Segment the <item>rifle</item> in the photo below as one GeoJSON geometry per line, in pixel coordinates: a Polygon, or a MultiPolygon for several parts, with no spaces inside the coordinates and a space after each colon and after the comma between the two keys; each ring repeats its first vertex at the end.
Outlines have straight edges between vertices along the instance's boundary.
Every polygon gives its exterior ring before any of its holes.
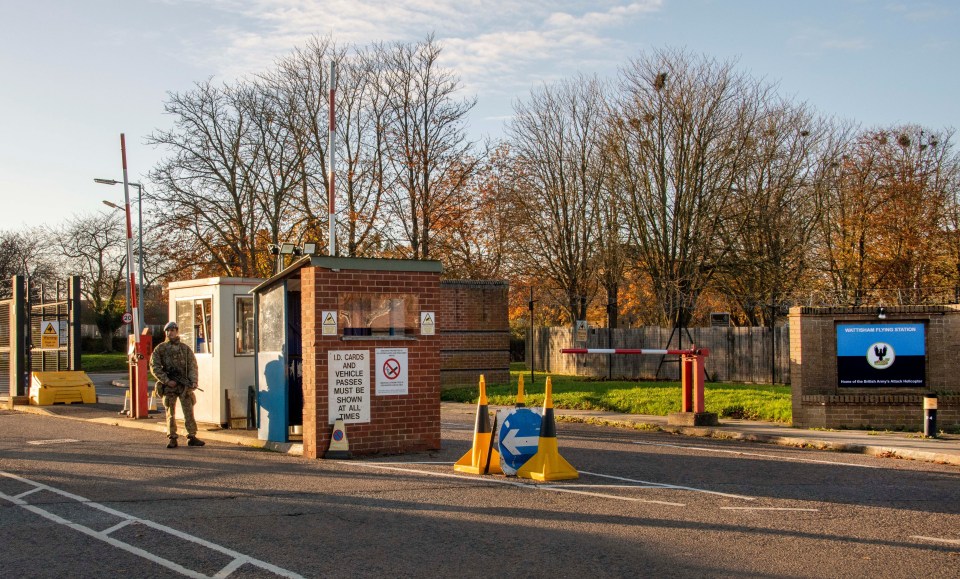
{"type": "MultiPolygon", "coordinates": [[[[181,374],[178,369],[171,369],[166,372],[169,379],[174,380],[179,385],[183,386],[185,389],[190,390],[192,385],[185,380],[183,378],[181,374]]],[[[195,389],[204,392],[199,387],[195,389]]]]}

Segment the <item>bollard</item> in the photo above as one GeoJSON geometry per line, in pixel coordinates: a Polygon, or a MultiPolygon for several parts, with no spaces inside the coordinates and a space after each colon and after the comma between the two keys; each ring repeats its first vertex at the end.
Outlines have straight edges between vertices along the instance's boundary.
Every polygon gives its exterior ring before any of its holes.
{"type": "Polygon", "coordinates": [[[256,415],[257,411],[257,393],[255,387],[249,384],[248,389],[247,414],[246,429],[253,430],[257,429],[256,415]]]}
{"type": "Polygon", "coordinates": [[[936,438],[937,434],[936,420],[937,408],[937,395],[934,393],[924,395],[924,437],[936,438]]]}
{"type": "Polygon", "coordinates": [[[231,412],[229,395],[227,390],[224,390],[225,418],[226,416],[225,428],[230,430],[231,426],[231,412]]]}

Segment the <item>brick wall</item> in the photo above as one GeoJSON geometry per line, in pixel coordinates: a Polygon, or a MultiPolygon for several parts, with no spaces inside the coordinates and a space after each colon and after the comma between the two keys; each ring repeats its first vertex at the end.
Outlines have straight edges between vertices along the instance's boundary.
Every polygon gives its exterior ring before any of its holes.
{"type": "Polygon", "coordinates": [[[438,332],[441,336],[440,349],[441,370],[440,377],[442,388],[477,385],[480,373],[484,375],[487,383],[509,383],[510,339],[508,312],[508,284],[502,281],[450,280],[440,283],[440,306],[437,311],[438,323],[438,332]]]}
{"type": "Polygon", "coordinates": [[[440,448],[440,411],[439,402],[441,333],[431,336],[416,335],[416,339],[343,339],[339,336],[323,336],[319,318],[323,310],[338,310],[338,295],[342,292],[399,293],[418,295],[419,311],[437,311],[438,330],[444,323],[439,274],[430,272],[335,270],[309,266],[301,270],[303,353],[304,418],[303,423],[304,457],[320,458],[329,447],[331,431],[328,414],[328,390],[327,353],[331,350],[368,350],[371,362],[370,393],[370,423],[347,424],[346,430],[351,452],[356,454],[397,453],[440,448]],[[375,374],[373,366],[376,348],[406,348],[408,352],[408,394],[400,396],[376,396],[374,392],[375,374]]]}
{"type": "Polygon", "coordinates": [[[836,324],[841,323],[878,323],[877,307],[839,308],[793,308],[790,312],[790,346],[794,426],[829,428],[902,428],[921,431],[923,424],[923,395],[932,391],[938,394],[938,428],[952,428],[960,426],[960,375],[954,361],[960,348],[960,305],[944,305],[940,306],[913,306],[886,308],[886,322],[924,323],[926,336],[926,387],[838,387],[836,324]]]}

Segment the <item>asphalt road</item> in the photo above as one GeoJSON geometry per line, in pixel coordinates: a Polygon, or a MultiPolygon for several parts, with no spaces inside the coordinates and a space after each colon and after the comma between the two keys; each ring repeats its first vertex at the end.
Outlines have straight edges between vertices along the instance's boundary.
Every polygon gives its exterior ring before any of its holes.
{"type": "Polygon", "coordinates": [[[438,452],[348,461],[316,461],[212,442],[205,447],[167,450],[159,433],[4,411],[0,411],[0,575],[7,577],[171,577],[194,576],[253,577],[290,576],[317,577],[648,577],[960,577],[960,469],[932,464],[711,440],[564,423],[558,425],[561,453],[582,473],[578,480],[542,485],[500,476],[479,477],[456,474],[450,466],[469,447],[472,414],[444,415],[444,449],[438,452]]]}

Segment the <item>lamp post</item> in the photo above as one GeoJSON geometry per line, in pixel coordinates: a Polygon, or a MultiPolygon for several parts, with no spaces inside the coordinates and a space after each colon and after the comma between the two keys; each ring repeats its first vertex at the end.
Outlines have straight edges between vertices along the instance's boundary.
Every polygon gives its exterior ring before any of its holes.
{"type": "MultiPolygon", "coordinates": [[[[140,326],[144,326],[144,318],[143,313],[144,309],[143,292],[143,251],[142,228],[142,197],[143,189],[140,183],[129,182],[128,185],[138,188],[138,297],[140,320],[140,326]]],[[[99,184],[112,185],[122,184],[122,181],[107,179],[95,178],[94,181],[99,184]]],[[[124,210],[124,208],[108,201],[103,201],[104,204],[120,210],[124,210]]],[[[128,302],[130,301],[128,295],[128,302]]]]}

